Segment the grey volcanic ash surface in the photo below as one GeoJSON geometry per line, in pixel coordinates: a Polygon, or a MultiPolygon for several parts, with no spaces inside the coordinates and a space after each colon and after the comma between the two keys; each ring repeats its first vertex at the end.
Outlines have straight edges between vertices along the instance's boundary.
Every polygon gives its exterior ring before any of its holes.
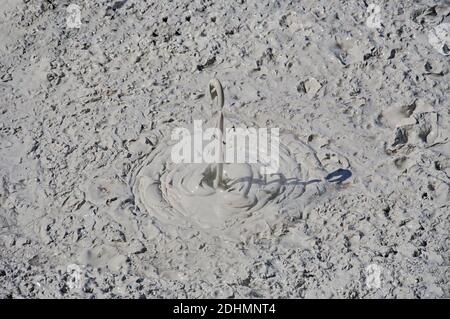
{"type": "MultiPolygon", "coordinates": [[[[266,297],[303,298],[450,298],[450,222],[450,98],[450,4],[431,1],[198,1],[66,1],[2,0],[0,14],[0,298],[109,298],[204,297],[243,298],[266,297]],[[236,184],[239,189],[249,188],[246,205],[228,201],[232,217],[209,218],[206,207],[190,205],[170,189],[180,175],[167,161],[168,143],[173,127],[191,127],[194,119],[211,120],[206,86],[214,76],[223,83],[228,123],[280,128],[293,139],[284,144],[286,163],[298,163],[298,170],[291,164],[283,177],[270,183],[236,184]],[[80,25],[73,17],[69,4],[77,5],[81,16],[80,25]]],[[[185,190],[182,177],[178,191],[185,190]]],[[[210,201],[211,209],[221,202],[210,201]]]]}

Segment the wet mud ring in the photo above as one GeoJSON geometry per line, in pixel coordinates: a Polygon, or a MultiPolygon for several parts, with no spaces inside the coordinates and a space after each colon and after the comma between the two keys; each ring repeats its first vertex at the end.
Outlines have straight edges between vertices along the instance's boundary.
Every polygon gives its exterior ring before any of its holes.
{"type": "MultiPolygon", "coordinates": [[[[174,163],[171,159],[172,148],[176,142],[170,139],[172,127],[168,126],[155,132],[153,138],[157,140],[154,148],[135,168],[130,181],[136,204],[140,210],[146,212],[162,225],[183,226],[189,225],[205,229],[238,231],[248,223],[253,223],[259,219],[265,222],[283,219],[283,212],[286,207],[301,209],[314,198],[325,191],[327,172],[319,160],[314,149],[299,139],[291,132],[279,131],[279,170],[273,174],[261,174],[262,162],[237,164],[233,163],[214,164],[174,163]],[[216,181],[220,174],[220,184],[216,181]]],[[[220,109],[220,126],[232,127],[258,128],[257,123],[235,114],[226,114],[220,109]]],[[[223,104],[223,93],[219,82],[212,81],[209,87],[211,99],[221,108],[223,104]]],[[[227,151],[229,145],[225,145],[223,151],[227,151]]]]}
{"type": "Polygon", "coordinates": [[[158,133],[159,138],[155,148],[135,168],[131,179],[131,183],[136,205],[140,210],[148,213],[160,223],[176,226],[190,224],[204,228],[227,229],[243,223],[252,216],[260,214],[263,219],[269,214],[276,215],[287,205],[301,206],[315,195],[319,195],[324,189],[325,177],[327,173],[321,164],[312,148],[298,139],[294,134],[287,132],[280,132],[280,168],[278,173],[263,176],[260,172],[260,164],[224,164],[224,187],[215,189],[213,183],[216,168],[216,164],[176,164],[171,161],[171,147],[175,142],[164,136],[170,136],[168,129],[166,134],[158,133]]]}

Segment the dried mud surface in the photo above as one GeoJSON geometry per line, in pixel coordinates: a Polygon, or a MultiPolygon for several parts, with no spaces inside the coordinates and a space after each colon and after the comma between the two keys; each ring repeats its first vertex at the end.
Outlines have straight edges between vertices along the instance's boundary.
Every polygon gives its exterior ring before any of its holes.
{"type": "Polygon", "coordinates": [[[434,1],[375,1],[378,11],[367,1],[113,1],[70,1],[2,0],[0,16],[0,298],[187,298],[223,297],[228,298],[282,297],[290,298],[449,298],[450,194],[450,137],[449,60],[445,47],[430,43],[430,33],[450,22],[450,6],[443,1],[438,7],[434,1]],[[212,77],[220,79],[224,87],[227,113],[249,118],[263,126],[287,129],[311,147],[328,174],[340,169],[352,174],[341,181],[325,183],[322,190],[300,205],[295,200],[281,210],[269,211],[273,219],[263,217],[253,224],[256,228],[233,240],[183,221],[169,226],[137,201],[135,176],[164,138],[170,136],[169,126],[188,126],[196,119],[208,119],[209,103],[204,90],[212,77]],[[71,3],[81,6],[82,25],[79,29],[66,27],[67,6],[71,3]],[[380,284],[374,287],[371,279],[373,267],[380,271],[380,284]]]}

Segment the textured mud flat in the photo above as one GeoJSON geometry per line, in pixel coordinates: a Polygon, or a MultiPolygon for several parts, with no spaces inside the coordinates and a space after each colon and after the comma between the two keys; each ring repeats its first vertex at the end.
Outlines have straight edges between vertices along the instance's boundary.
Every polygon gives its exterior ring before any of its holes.
{"type": "Polygon", "coordinates": [[[422,1],[401,3],[393,1],[294,1],[200,1],[156,3],[152,1],[39,1],[5,0],[0,9],[0,298],[57,297],[106,298],[205,297],[437,298],[450,297],[450,223],[450,182],[449,41],[450,6],[444,2],[422,1]],[[270,195],[261,209],[255,209],[217,227],[215,218],[203,225],[204,215],[179,214],[164,192],[164,174],[174,168],[156,165],[165,162],[171,127],[189,127],[195,119],[210,120],[206,88],[210,78],[218,77],[224,86],[227,112],[235,119],[267,127],[277,127],[295,136],[297,147],[290,145],[287,158],[301,164],[301,171],[289,171],[286,177],[296,177],[300,182],[263,190],[270,195]],[[67,6],[72,3],[80,6],[81,28],[67,28],[67,6]]]}

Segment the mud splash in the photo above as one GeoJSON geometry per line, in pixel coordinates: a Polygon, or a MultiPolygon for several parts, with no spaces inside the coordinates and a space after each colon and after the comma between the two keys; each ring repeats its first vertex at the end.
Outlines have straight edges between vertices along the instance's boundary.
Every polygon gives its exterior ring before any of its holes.
{"type": "MultiPolygon", "coordinates": [[[[283,208],[294,205],[297,211],[310,202],[313,197],[324,193],[327,173],[311,147],[300,140],[291,132],[281,131],[279,138],[279,171],[273,174],[261,174],[261,167],[266,164],[259,161],[255,163],[230,163],[216,164],[174,163],[171,159],[171,151],[175,142],[169,138],[170,126],[157,132],[158,142],[155,148],[136,169],[132,179],[133,191],[136,203],[140,209],[147,212],[163,224],[180,225],[196,225],[202,228],[218,230],[236,231],[241,232],[243,228],[251,229],[248,224],[260,219],[265,222],[283,219],[283,208]]],[[[220,110],[219,115],[223,126],[230,127],[258,128],[258,124],[241,116],[226,113],[220,110]]],[[[226,153],[231,145],[225,143],[221,152],[226,153]]],[[[223,94],[218,94],[219,98],[223,100],[223,94]]],[[[214,126],[212,120],[208,125],[214,126]]]]}

